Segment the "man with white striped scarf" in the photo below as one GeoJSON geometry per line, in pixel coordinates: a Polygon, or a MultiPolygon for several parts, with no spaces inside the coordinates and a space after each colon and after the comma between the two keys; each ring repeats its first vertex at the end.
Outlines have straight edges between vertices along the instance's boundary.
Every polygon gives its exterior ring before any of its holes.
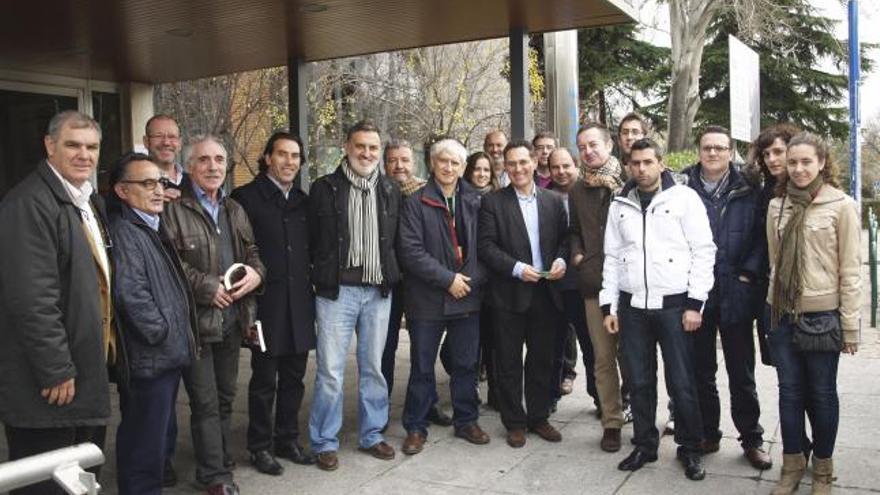
{"type": "Polygon", "coordinates": [[[310,208],[310,244],[312,259],[312,280],[316,294],[317,340],[315,393],[310,414],[309,431],[313,452],[317,454],[317,467],[329,471],[337,469],[338,434],[342,423],[343,382],[347,353],[353,334],[357,333],[359,423],[359,449],[385,461],[394,458],[394,449],[384,441],[381,431],[388,420],[388,395],[386,383],[381,371],[381,360],[386,338],[391,304],[391,290],[401,277],[394,248],[401,197],[400,190],[393,180],[381,174],[378,168],[381,145],[378,129],[370,123],[360,121],[348,131],[345,146],[345,156],[336,171],[317,180],[311,189],[310,208]]]}

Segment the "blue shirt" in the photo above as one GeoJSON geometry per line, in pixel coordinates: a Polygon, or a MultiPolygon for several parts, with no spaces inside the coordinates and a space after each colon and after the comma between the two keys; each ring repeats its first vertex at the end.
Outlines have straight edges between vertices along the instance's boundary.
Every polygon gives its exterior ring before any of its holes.
{"type": "Polygon", "coordinates": [[[140,210],[136,208],[132,207],[132,210],[153,230],[158,232],[160,223],[160,217],[157,215],[148,213],[140,210]]]}
{"type": "Polygon", "coordinates": [[[218,228],[220,207],[221,207],[224,196],[224,192],[222,188],[217,191],[217,202],[213,203],[205,191],[194,182],[191,184],[199,202],[206,212],[210,215],[213,220],[215,228],[218,228]]]}
{"type": "MultiPolygon", "coordinates": [[[[532,258],[531,266],[537,271],[544,271],[544,265],[541,254],[539,221],[537,199],[537,193],[535,185],[533,183],[531,192],[525,196],[520,195],[520,193],[514,189],[525,224],[528,236],[532,258]]],[[[517,278],[522,278],[522,273],[527,265],[518,261],[514,266],[512,275],[517,278]]]]}

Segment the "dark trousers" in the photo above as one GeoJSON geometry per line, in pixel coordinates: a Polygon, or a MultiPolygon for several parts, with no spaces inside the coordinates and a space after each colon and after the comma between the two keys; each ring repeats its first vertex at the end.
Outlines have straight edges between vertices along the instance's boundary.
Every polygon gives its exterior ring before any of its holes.
{"type": "Polygon", "coordinates": [[[237,378],[241,336],[234,330],[220,342],[202,345],[200,359],[196,360],[183,374],[183,381],[190,399],[192,436],[196,460],[196,481],[207,485],[232,481],[232,473],[224,465],[224,457],[232,459],[228,449],[231,442],[231,413],[237,378]]]}
{"type": "MultiPolygon", "coordinates": [[[[168,423],[168,427],[166,433],[166,444],[165,457],[166,463],[171,463],[173,459],[176,449],[176,443],[178,432],[178,425],[176,413],[176,407],[173,406],[170,411],[170,415],[168,423]]],[[[179,378],[175,385],[173,394],[175,406],[176,404],[180,382],[179,378]]]]}
{"type": "MultiPolygon", "coordinates": [[[[404,291],[402,282],[393,289],[387,336],[384,350],[383,351],[381,369],[387,385],[389,398],[391,396],[394,383],[394,375],[396,359],[396,354],[399,342],[399,336],[404,310],[404,291]]],[[[447,373],[451,375],[451,366],[448,346],[444,340],[440,353],[440,358],[442,366],[447,373]]],[[[433,406],[436,405],[437,400],[435,392],[435,398],[433,406]]]]}
{"type": "Polygon", "coordinates": [[[494,327],[492,323],[492,315],[494,310],[485,303],[481,305],[480,318],[480,366],[486,368],[487,392],[486,403],[493,407],[497,406],[497,398],[495,397],[496,383],[494,364],[494,345],[493,341],[494,327]]]}
{"type": "Polygon", "coordinates": [[[427,414],[436,402],[436,385],[434,369],[439,347],[445,330],[444,346],[448,346],[451,369],[450,388],[453,410],[453,420],[456,430],[474,423],[478,420],[478,406],[475,386],[479,344],[479,313],[474,313],[466,317],[446,320],[422,320],[414,319],[409,322],[411,369],[402,420],[406,432],[420,432],[427,436],[427,414]]]}
{"type": "Polygon", "coordinates": [[[247,434],[247,447],[250,452],[269,450],[274,446],[288,445],[297,441],[299,433],[298,416],[305,389],[303,381],[306,371],[308,353],[294,354],[276,357],[271,356],[258,350],[252,350],[251,359],[252,374],[248,389],[248,408],[249,420],[247,434]],[[272,418],[274,404],[274,429],[272,418]]]}
{"type": "Polygon", "coordinates": [[[837,392],[837,374],[840,352],[800,352],[792,342],[793,326],[786,315],[777,327],[768,334],[768,343],[778,375],[780,421],[783,444],[783,453],[788,454],[803,452],[809,448],[805,435],[805,413],[809,413],[813,437],[813,451],[815,456],[823,459],[832,457],[839,423],[839,400],[837,392]]]}
{"type": "MultiPolygon", "coordinates": [[[[92,426],[49,428],[21,428],[4,425],[7,442],[9,461],[16,460],[62,448],[68,447],[87,442],[93,443],[103,450],[105,440],[106,426],[92,426]]],[[[9,495],[66,495],[66,493],[53,479],[11,491],[9,495]]],[[[99,476],[100,466],[96,466],[87,470],[99,476]]]]}
{"type": "Polygon", "coordinates": [[[647,310],[632,308],[628,300],[621,295],[618,312],[622,358],[630,381],[630,392],[634,431],[633,443],[640,449],[648,453],[656,453],[659,442],[659,433],[656,426],[657,386],[657,358],[656,347],[659,342],[664,364],[666,384],[675,404],[675,439],[684,453],[699,453],[703,429],[693,372],[693,337],[684,331],[682,324],[683,307],[674,307],[667,309],[647,310]]]}
{"type": "MultiPolygon", "coordinates": [[[[557,334],[556,361],[556,375],[559,383],[566,378],[574,379],[577,375],[574,369],[577,357],[577,345],[580,345],[587,383],[587,392],[598,405],[598,395],[595,378],[595,361],[592,344],[589,335],[583,298],[578,290],[568,290],[562,291],[564,311],[564,318],[562,326],[557,334]]],[[[557,385],[553,390],[555,399],[561,397],[560,389],[557,385]]]]}
{"type": "Polygon", "coordinates": [[[712,302],[710,297],[710,303],[705,306],[701,328],[694,334],[694,361],[695,377],[703,424],[703,438],[708,441],[720,441],[722,434],[719,428],[720,420],[720,403],[716,381],[716,375],[718,370],[716,344],[718,332],[720,334],[725,365],[728,377],[732,419],[739,433],[739,439],[743,448],[760,447],[763,443],[763,429],[759,422],[760,410],[755,380],[755,352],[752,319],[736,323],[720,321],[719,305],[712,302]]]}
{"type": "Polygon", "coordinates": [[[117,478],[119,493],[123,495],[161,494],[165,456],[167,452],[167,437],[168,425],[174,410],[175,394],[181,378],[181,369],[168,371],[151,379],[132,378],[127,388],[120,388],[119,394],[122,419],[117,430],[116,444],[117,478]]]}
{"type": "Polygon", "coordinates": [[[561,326],[562,315],[551,300],[547,283],[543,281],[535,284],[531,305],[522,312],[512,312],[496,309],[493,315],[495,355],[495,366],[497,385],[496,395],[502,422],[507,429],[522,429],[545,422],[548,418],[553,396],[552,387],[558,385],[554,372],[556,334],[561,326]],[[527,349],[524,367],[522,355],[524,343],[527,349]],[[526,408],[523,409],[523,381],[526,408]]]}

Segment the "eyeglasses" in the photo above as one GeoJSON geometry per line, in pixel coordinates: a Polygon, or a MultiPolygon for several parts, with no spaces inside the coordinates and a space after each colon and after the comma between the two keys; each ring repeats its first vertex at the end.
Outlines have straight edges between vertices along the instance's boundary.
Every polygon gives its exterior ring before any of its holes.
{"type": "Polygon", "coordinates": [[[168,187],[172,184],[169,179],[164,177],[157,179],[129,180],[123,180],[119,182],[130,184],[136,184],[140,185],[149,191],[155,190],[157,186],[161,186],[163,189],[168,187]]]}
{"type": "Polygon", "coordinates": [[[180,136],[175,134],[148,134],[148,139],[159,140],[164,140],[166,139],[170,141],[179,141],[180,136]]]}
{"type": "Polygon", "coordinates": [[[730,150],[730,146],[716,145],[707,145],[701,147],[701,151],[705,153],[709,153],[713,152],[719,153],[724,152],[730,150]]]}

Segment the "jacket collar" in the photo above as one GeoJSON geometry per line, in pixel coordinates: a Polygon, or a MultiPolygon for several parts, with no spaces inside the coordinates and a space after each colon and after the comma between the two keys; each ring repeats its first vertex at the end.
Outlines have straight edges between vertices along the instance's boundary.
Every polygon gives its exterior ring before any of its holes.
{"type": "Polygon", "coordinates": [[[842,191],[828,184],[824,184],[819,190],[813,201],[813,204],[824,204],[839,201],[847,197],[848,195],[842,191]]]}
{"type": "MultiPolygon", "coordinates": [[[[661,172],[661,184],[657,194],[678,185],[673,174],[667,168],[661,172]]],[[[618,195],[620,197],[625,198],[629,198],[631,193],[638,188],[635,179],[629,179],[618,195]]]]}
{"type": "Polygon", "coordinates": [[[40,162],[37,168],[37,172],[59,202],[67,203],[73,205],[73,202],[69,194],[56,174],[46,160],[40,162]]]}
{"type": "MultiPolygon", "coordinates": [[[[271,179],[266,172],[260,172],[254,179],[255,186],[260,195],[266,200],[270,200],[276,197],[284,198],[281,190],[271,179]]],[[[306,195],[294,182],[294,184],[289,191],[287,201],[290,201],[306,195]]]]}

